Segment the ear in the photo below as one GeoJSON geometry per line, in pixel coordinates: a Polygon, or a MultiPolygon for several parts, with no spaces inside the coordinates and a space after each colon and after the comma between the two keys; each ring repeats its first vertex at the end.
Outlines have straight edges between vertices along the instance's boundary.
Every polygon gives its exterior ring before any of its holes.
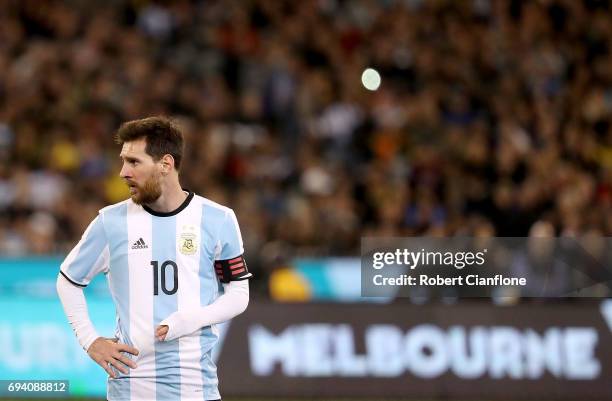
{"type": "Polygon", "coordinates": [[[162,171],[165,175],[166,174],[170,173],[174,167],[174,159],[172,155],[168,154],[165,154],[161,159],[162,171]]]}

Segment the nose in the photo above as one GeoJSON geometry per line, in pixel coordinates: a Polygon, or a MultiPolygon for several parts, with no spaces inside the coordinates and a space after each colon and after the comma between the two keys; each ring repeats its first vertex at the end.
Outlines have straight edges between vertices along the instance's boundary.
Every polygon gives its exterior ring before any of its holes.
{"type": "Polygon", "coordinates": [[[124,178],[128,178],[131,176],[131,172],[128,164],[124,162],[122,165],[122,167],[119,174],[121,178],[126,179],[124,178]]]}

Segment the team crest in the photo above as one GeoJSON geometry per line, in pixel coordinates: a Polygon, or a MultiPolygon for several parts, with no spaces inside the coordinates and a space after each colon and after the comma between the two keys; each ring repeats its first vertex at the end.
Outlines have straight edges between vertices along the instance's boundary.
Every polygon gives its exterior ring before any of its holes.
{"type": "Polygon", "coordinates": [[[180,252],[186,255],[191,255],[195,254],[198,246],[196,234],[192,233],[181,233],[179,241],[179,246],[180,252]]]}

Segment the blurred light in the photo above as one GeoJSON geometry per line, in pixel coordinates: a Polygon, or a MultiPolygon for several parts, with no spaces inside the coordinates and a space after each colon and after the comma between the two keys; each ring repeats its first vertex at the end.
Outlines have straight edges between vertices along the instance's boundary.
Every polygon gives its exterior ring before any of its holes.
{"type": "Polygon", "coordinates": [[[371,68],[366,68],[362,74],[361,79],[363,86],[367,89],[372,91],[376,91],[379,87],[381,83],[381,78],[379,73],[375,69],[371,68]]]}

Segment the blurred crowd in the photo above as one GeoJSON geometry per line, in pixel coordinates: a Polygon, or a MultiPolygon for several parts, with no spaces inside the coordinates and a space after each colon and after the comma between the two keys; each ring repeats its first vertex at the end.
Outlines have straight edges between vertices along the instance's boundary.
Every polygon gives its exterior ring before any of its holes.
{"type": "Polygon", "coordinates": [[[294,256],[358,255],[361,236],[465,235],[488,236],[527,236],[534,224],[547,223],[554,235],[612,235],[612,12],[609,1],[366,0],[124,1],[59,1],[7,0],[0,2],[0,255],[62,254],[71,249],[100,207],[126,199],[128,192],[119,178],[119,150],[112,137],[121,122],[156,114],[173,115],[186,132],[188,147],[181,178],[183,186],[237,210],[250,266],[260,273],[294,256]],[[364,89],[360,75],[368,67],[377,69],[383,80],[377,92],[364,89]]]}

